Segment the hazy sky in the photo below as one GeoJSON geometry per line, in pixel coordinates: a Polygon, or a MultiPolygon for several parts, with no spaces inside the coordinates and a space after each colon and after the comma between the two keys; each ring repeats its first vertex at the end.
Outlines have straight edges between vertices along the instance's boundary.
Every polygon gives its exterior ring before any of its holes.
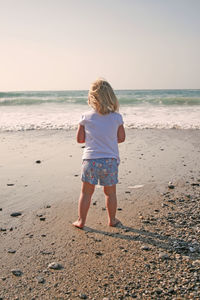
{"type": "Polygon", "coordinates": [[[29,90],[49,90],[88,89],[90,83],[100,76],[107,79],[115,89],[200,88],[200,0],[0,0],[0,91],[29,90]]]}

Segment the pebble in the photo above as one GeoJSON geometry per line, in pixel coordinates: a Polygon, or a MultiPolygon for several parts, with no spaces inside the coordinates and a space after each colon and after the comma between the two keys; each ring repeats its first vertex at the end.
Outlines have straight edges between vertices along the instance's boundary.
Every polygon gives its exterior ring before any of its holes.
{"type": "Polygon", "coordinates": [[[15,217],[21,216],[23,214],[20,212],[14,212],[10,214],[10,216],[15,217]]]}
{"type": "Polygon", "coordinates": [[[169,255],[166,253],[162,252],[160,253],[159,254],[159,258],[163,260],[169,259],[169,255]]]}
{"type": "Polygon", "coordinates": [[[13,275],[17,276],[18,277],[22,275],[23,274],[21,270],[13,269],[11,271],[13,275]]]}
{"type": "Polygon", "coordinates": [[[47,219],[44,217],[40,217],[40,221],[45,221],[47,219]]]}
{"type": "Polygon", "coordinates": [[[80,293],[79,296],[80,299],[87,299],[88,298],[86,294],[80,293]]]}
{"type": "Polygon", "coordinates": [[[60,264],[55,262],[53,262],[49,264],[48,267],[50,269],[59,270],[63,268],[64,267],[60,264]]]}
{"type": "Polygon", "coordinates": [[[35,163],[40,164],[41,162],[41,160],[36,160],[35,163]]]}
{"type": "Polygon", "coordinates": [[[141,248],[140,249],[144,251],[149,251],[151,249],[147,246],[141,246],[141,248]]]}
{"type": "Polygon", "coordinates": [[[0,228],[0,231],[4,232],[8,230],[5,228],[0,228]]]}
{"type": "Polygon", "coordinates": [[[1,277],[1,280],[4,281],[6,280],[6,277],[1,277]]]}
{"type": "Polygon", "coordinates": [[[0,208],[0,211],[2,211],[2,208],[0,208]]]}
{"type": "Polygon", "coordinates": [[[174,183],[173,185],[172,182],[169,182],[168,185],[169,190],[170,189],[174,189],[175,187],[174,183]]]}
{"type": "Polygon", "coordinates": [[[14,186],[14,184],[12,183],[7,183],[7,186],[14,186]]]}
{"type": "Polygon", "coordinates": [[[16,254],[16,250],[10,249],[9,248],[8,253],[14,254],[15,252],[16,254]]]}
{"type": "Polygon", "coordinates": [[[96,254],[94,255],[98,256],[102,256],[103,254],[103,253],[99,251],[94,253],[96,254]]]}
{"type": "Polygon", "coordinates": [[[42,277],[38,276],[37,278],[37,282],[41,284],[45,283],[45,279],[42,277]]]}

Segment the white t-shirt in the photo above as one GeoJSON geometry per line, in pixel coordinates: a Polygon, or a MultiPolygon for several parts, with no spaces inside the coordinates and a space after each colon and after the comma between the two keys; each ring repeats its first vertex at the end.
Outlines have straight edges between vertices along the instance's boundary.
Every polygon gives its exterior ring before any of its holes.
{"type": "Polygon", "coordinates": [[[83,159],[109,158],[116,158],[118,163],[120,162],[119,155],[117,136],[118,127],[123,124],[123,120],[121,114],[114,112],[115,113],[110,113],[106,115],[101,115],[93,110],[83,115],[81,120],[80,120],[79,124],[85,126],[85,146],[83,155],[83,159]]]}

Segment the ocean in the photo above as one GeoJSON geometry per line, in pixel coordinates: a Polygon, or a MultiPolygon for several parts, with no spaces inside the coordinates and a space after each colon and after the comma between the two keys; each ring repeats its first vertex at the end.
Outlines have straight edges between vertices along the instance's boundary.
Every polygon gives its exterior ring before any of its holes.
{"type": "MultiPolygon", "coordinates": [[[[36,130],[68,130],[77,128],[77,124],[82,114],[90,109],[87,104],[87,97],[88,91],[38,91],[16,92],[0,92],[0,131],[13,131],[36,130]]],[[[200,129],[200,90],[114,90],[120,103],[120,112],[123,116],[124,122],[126,128],[138,128],[142,129],[147,128],[167,129],[171,128],[180,129],[200,129]]]]}

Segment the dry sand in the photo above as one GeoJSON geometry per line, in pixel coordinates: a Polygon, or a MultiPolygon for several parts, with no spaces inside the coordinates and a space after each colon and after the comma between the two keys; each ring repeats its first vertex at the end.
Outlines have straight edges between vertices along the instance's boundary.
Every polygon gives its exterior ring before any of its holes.
{"type": "Polygon", "coordinates": [[[80,188],[80,172],[82,145],[75,143],[75,131],[38,131],[7,133],[1,133],[0,140],[0,299],[157,299],[198,299],[200,295],[199,271],[200,267],[200,224],[199,212],[200,198],[200,130],[127,130],[127,141],[120,145],[121,161],[119,173],[117,217],[123,222],[121,227],[113,228],[107,227],[107,218],[102,190],[97,186],[84,230],[75,229],[71,224],[77,218],[77,204],[80,188]],[[49,269],[49,263],[57,262],[59,270],[49,269]],[[23,215],[14,218],[9,215],[14,212],[19,212],[23,215]],[[176,186],[172,189],[167,187],[170,180],[176,186]],[[21,271],[18,276],[12,274],[13,269],[21,271]]]}

